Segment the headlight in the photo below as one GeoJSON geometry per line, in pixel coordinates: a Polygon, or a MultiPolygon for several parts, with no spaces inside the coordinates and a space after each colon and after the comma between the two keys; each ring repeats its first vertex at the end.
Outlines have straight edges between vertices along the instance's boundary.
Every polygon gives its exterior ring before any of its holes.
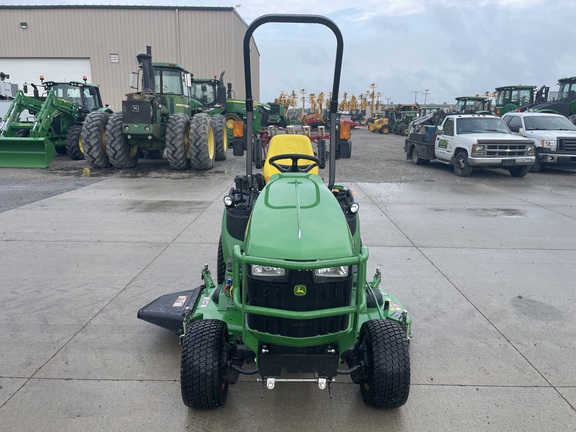
{"type": "Polygon", "coordinates": [[[333,267],[317,269],[314,270],[314,276],[328,278],[342,278],[348,276],[349,266],[340,266],[338,267],[333,267]]]}
{"type": "Polygon", "coordinates": [[[472,156],[476,156],[485,155],[485,151],[486,151],[485,145],[475,144],[472,147],[472,156]]]}
{"type": "Polygon", "coordinates": [[[556,151],[557,149],[557,141],[555,140],[541,140],[541,146],[547,148],[548,148],[552,151],[556,151]]]}
{"type": "Polygon", "coordinates": [[[267,266],[259,265],[251,265],[252,276],[257,277],[278,277],[286,275],[286,270],[283,268],[267,266]]]}
{"type": "Polygon", "coordinates": [[[536,155],[535,154],[535,147],[534,145],[527,147],[527,155],[532,156],[536,155]]]}

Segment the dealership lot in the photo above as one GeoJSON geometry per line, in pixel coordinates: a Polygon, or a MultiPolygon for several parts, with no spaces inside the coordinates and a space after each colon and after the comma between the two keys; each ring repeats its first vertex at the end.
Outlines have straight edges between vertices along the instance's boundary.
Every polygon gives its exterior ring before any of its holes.
{"type": "Polygon", "coordinates": [[[370,248],[369,274],[381,267],[384,288],[398,296],[412,315],[414,337],[411,343],[412,386],[407,405],[391,412],[365,408],[357,386],[344,377],[333,385],[333,397],[311,384],[279,383],[273,391],[264,390],[251,376],[232,386],[225,407],[211,412],[191,411],[181,403],[179,377],[180,350],[177,336],[135,318],[138,309],[158,296],[200,285],[200,271],[205,262],[215,270],[223,196],[229,191],[234,175],[244,172],[244,160],[231,155],[209,172],[169,172],[166,161],[146,160],[130,171],[104,170],[81,174],[87,163],[58,157],[46,170],[0,169],[0,431],[122,431],[327,430],[525,431],[576,430],[576,292],[574,288],[576,253],[576,173],[550,169],[518,179],[501,170],[481,170],[466,178],[457,177],[446,165],[415,166],[405,160],[402,137],[381,135],[354,129],[352,159],[338,161],[337,179],[353,188],[361,209],[363,243],[370,248]]]}

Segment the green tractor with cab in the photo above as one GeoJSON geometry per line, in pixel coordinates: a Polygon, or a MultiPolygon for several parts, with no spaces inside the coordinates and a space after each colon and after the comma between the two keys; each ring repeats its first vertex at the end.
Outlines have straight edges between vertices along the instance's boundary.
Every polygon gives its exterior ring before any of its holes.
{"type": "Polygon", "coordinates": [[[329,389],[338,375],[345,375],[358,385],[365,404],[377,408],[398,408],[408,400],[410,386],[409,340],[411,336],[411,318],[395,296],[381,288],[382,275],[378,269],[371,281],[367,277],[368,248],[362,245],[358,207],[351,190],[335,183],[337,132],[338,93],[343,52],[342,34],[334,22],[324,17],[313,15],[263,15],[247,28],[243,46],[246,83],[247,137],[252,137],[254,102],[252,98],[250,55],[250,42],[253,32],[264,23],[303,23],[324,25],[334,32],[337,42],[330,115],[330,142],[319,139],[315,150],[308,136],[297,134],[277,134],[272,137],[262,173],[253,173],[253,166],[260,150],[257,140],[248,139],[246,151],[246,174],[238,175],[224,202],[221,233],[218,244],[215,276],[205,264],[201,273],[203,284],[191,290],[165,295],[138,310],[139,318],[180,334],[182,348],[181,359],[181,391],[184,404],[195,409],[214,409],[225,404],[229,387],[237,381],[240,375],[255,376],[268,390],[291,381],[314,384],[320,389],[329,389]],[[319,174],[319,170],[328,168],[327,184],[319,174]]]}
{"type": "Polygon", "coordinates": [[[81,137],[83,122],[92,113],[101,113],[107,115],[112,112],[108,107],[103,105],[98,85],[88,82],[85,76],[82,82],[64,82],[46,81],[40,76],[41,84],[29,84],[33,89],[33,96],[27,96],[28,84],[24,84],[24,90],[19,90],[5,115],[0,128],[0,167],[47,167],[57,154],[67,154],[73,160],[84,159],[81,137]],[[45,91],[41,96],[38,87],[43,87],[45,91]]]}
{"type": "Polygon", "coordinates": [[[110,115],[106,113],[93,113],[86,119],[82,132],[83,148],[86,160],[91,167],[98,168],[112,167],[122,169],[135,167],[142,154],[154,158],[162,158],[165,151],[170,169],[181,170],[190,169],[207,170],[212,168],[215,160],[226,160],[228,144],[224,115],[209,115],[203,112],[202,102],[193,97],[192,88],[192,74],[176,63],[157,62],[153,63],[150,46],[146,52],[137,56],[140,71],[132,74],[131,87],[138,91],[128,94],[122,105],[122,112],[110,115]]]}

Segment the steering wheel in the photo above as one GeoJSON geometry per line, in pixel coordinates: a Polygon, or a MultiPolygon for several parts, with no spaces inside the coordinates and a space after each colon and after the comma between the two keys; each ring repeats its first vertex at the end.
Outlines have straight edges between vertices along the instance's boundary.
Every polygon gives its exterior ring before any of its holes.
{"type": "Polygon", "coordinates": [[[291,172],[307,173],[319,165],[320,161],[318,158],[313,156],[300,154],[281,154],[270,157],[267,162],[282,173],[291,172]],[[275,162],[283,159],[289,159],[293,162],[290,166],[286,165],[281,165],[275,162]],[[298,160],[306,160],[312,163],[305,165],[298,165],[298,160]]]}

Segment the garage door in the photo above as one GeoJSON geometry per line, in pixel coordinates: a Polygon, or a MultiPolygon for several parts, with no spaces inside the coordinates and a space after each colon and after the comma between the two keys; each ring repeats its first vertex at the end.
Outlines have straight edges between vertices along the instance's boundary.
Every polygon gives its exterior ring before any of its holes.
{"type": "MultiPolygon", "coordinates": [[[[43,75],[46,81],[82,81],[82,77],[86,76],[89,82],[91,82],[91,66],[89,58],[4,58],[0,57],[0,63],[2,66],[2,72],[10,75],[9,82],[18,84],[18,89],[23,89],[22,86],[25,82],[28,83],[40,84],[39,76],[43,75]]],[[[32,89],[29,85],[28,94],[32,95],[32,89]]]]}

